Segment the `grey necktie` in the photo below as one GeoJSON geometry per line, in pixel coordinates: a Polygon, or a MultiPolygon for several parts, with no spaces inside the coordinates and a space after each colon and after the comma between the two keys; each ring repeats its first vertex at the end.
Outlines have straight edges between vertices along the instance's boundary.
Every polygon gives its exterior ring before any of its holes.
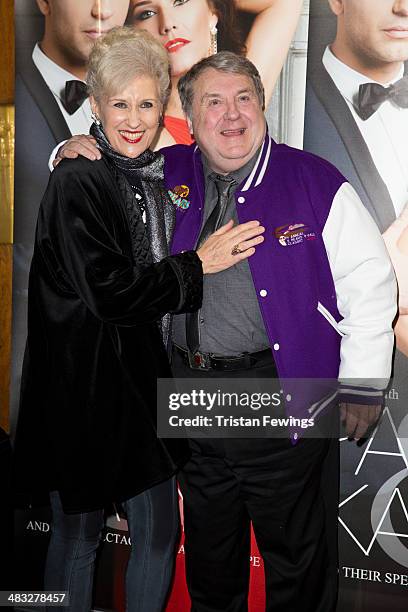
{"type": "MultiPolygon", "coordinates": [[[[196,248],[198,248],[206,241],[208,237],[222,225],[229,198],[231,188],[236,182],[233,178],[216,174],[211,176],[216,186],[218,195],[217,203],[204,224],[197,242],[196,248]]],[[[186,338],[188,349],[193,355],[198,351],[200,344],[200,334],[199,327],[200,311],[186,314],[186,338]]]]}

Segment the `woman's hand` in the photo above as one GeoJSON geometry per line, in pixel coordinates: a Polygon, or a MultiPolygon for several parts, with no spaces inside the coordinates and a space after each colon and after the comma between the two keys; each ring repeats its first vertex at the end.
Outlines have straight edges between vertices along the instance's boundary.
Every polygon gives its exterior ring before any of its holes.
{"type": "Polygon", "coordinates": [[[232,220],[211,235],[197,251],[197,255],[201,258],[204,274],[216,273],[226,269],[247,258],[255,253],[255,247],[264,241],[262,234],[265,230],[258,221],[252,221],[235,226],[232,220]]]}
{"type": "Polygon", "coordinates": [[[57,155],[53,162],[54,169],[63,158],[75,159],[80,155],[92,161],[101,159],[101,155],[100,151],[97,147],[95,138],[89,135],[77,135],[72,137],[58,150],[57,155]]]}

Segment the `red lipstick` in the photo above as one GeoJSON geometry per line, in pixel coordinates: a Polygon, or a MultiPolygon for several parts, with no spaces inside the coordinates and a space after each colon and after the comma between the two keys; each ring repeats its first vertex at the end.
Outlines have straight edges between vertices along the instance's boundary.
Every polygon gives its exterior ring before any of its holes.
{"type": "Polygon", "coordinates": [[[119,133],[124,140],[130,144],[136,144],[140,142],[143,137],[144,133],[145,132],[133,132],[128,130],[125,132],[119,132],[119,133]],[[130,135],[131,134],[139,134],[141,135],[135,138],[129,138],[126,134],[130,135]]]}
{"type": "Polygon", "coordinates": [[[170,53],[174,53],[176,52],[183,47],[191,42],[189,40],[181,38],[176,38],[168,41],[165,45],[166,50],[170,53]]]}

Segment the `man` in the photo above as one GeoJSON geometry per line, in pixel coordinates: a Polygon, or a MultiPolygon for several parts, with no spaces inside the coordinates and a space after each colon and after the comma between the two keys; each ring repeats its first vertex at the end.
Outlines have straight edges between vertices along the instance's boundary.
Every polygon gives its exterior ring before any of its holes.
{"type": "Polygon", "coordinates": [[[20,372],[26,337],[26,306],[29,269],[32,253],[38,208],[49,178],[48,163],[50,152],[58,143],[74,134],[88,133],[91,122],[91,113],[84,82],[88,57],[95,39],[115,26],[123,25],[127,14],[129,0],[83,0],[79,1],[53,0],[37,0],[38,7],[44,16],[44,37],[33,49],[26,49],[20,45],[17,50],[16,99],[16,147],[15,172],[14,247],[13,292],[13,350],[12,419],[14,423],[18,404],[20,372]]]}
{"type": "MultiPolygon", "coordinates": [[[[354,378],[388,378],[393,344],[391,324],[395,311],[395,289],[391,267],[378,231],[351,187],[337,171],[322,160],[270,141],[263,113],[263,89],[255,68],[246,60],[224,52],[197,64],[179,84],[180,96],[198,146],[165,150],[167,183],[171,190],[180,185],[187,187],[189,206],[178,210],[178,223],[173,243],[174,252],[194,246],[217,201],[220,180],[231,180],[223,222],[258,218],[266,228],[265,241],[248,264],[240,264],[206,282],[199,322],[199,351],[192,355],[190,322],[179,316],[174,322],[174,371],[176,376],[208,377],[222,369],[226,376],[278,376],[284,378],[338,377],[352,383],[354,378]],[[275,230],[302,222],[318,240],[279,240],[275,230]],[[247,352],[254,358],[250,367],[247,352]]],[[[294,447],[289,440],[192,440],[192,457],[183,470],[181,479],[185,508],[187,578],[194,611],[247,610],[249,535],[249,523],[251,518],[265,567],[268,610],[327,611],[334,609],[336,596],[336,569],[328,562],[324,516],[319,489],[322,465],[329,446],[325,440],[304,440],[294,447]]],[[[348,435],[360,439],[368,425],[378,418],[379,389],[349,387],[344,390],[343,409],[348,435]]]]}
{"type": "MultiPolygon", "coordinates": [[[[264,90],[258,73],[249,60],[224,51],[200,62],[179,82],[179,93],[197,145],[165,148],[165,178],[177,211],[177,224],[172,246],[174,252],[196,247],[212,229],[226,222],[259,219],[266,229],[264,244],[258,246],[248,265],[236,264],[229,274],[218,274],[205,282],[203,305],[198,317],[175,317],[174,326],[173,372],[178,378],[212,378],[220,375],[230,378],[341,378],[345,384],[341,387],[343,416],[349,436],[358,440],[378,417],[383,390],[390,373],[393,338],[391,323],[395,313],[396,289],[392,270],[381,236],[353,189],[333,166],[316,157],[271,141],[264,116],[264,90]],[[383,384],[374,385],[373,379],[382,379],[383,384]],[[364,379],[357,387],[355,378],[364,379]]],[[[337,569],[329,543],[336,526],[336,499],[329,513],[324,508],[321,489],[322,469],[337,443],[319,439],[297,441],[296,431],[291,439],[191,439],[192,456],[180,475],[184,504],[187,579],[194,612],[242,612],[247,610],[250,520],[264,561],[266,581],[267,611],[331,612],[336,607],[337,569]]],[[[67,144],[61,155],[72,158],[76,144],[67,144]]],[[[336,481],[336,472],[330,471],[331,480],[336,481]]],[[[239,252],[242,245],[237,244],[232,251],[239,252]]]]}
{"type": "Polygon", "coordinates": [[[336,165],[353,185],[380,229],[383,233],[401,212],[407,202],[408,176],[408,80],[400,81],[404,74],[404,62],[408,60],[408,0],[329,0],[329,4],[337,19],[337,31],[335,39],[326,49],[321,62],[309,65],[309,83],[307,101],[305,129],[305,148],[324,157],[336,165]]]}

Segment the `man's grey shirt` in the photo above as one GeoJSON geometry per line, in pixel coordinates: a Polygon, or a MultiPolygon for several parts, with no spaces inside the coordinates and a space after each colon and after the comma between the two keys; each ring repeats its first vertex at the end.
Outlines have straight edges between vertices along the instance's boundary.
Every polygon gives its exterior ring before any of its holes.
{"type": "MultiPolygon", "coordinates": [[[[228,356],[237,355],[246,352],[255,352],[269,347],[269,343],[259,307],[247,259],[224,271],[204,276],[203,304],[200,313],[200,351],[228,356]]],[[[243,167],[227,175],[235,180],[230,190],[228,202],[222,225],[232,219],[238,223],[234,194],[237,188],[250,173],[254,166],[259,153],[259,150],[243,167]]],[[[203,165],[205,181],[205,201],[202,228],[217,203],[218,194],[214,180],[215,174],[211,169],[207,160],[203,155],[203,165]]],[[[185,314],[174,316],[173,323],[173,342],[186,349],[185,314]]]]}

